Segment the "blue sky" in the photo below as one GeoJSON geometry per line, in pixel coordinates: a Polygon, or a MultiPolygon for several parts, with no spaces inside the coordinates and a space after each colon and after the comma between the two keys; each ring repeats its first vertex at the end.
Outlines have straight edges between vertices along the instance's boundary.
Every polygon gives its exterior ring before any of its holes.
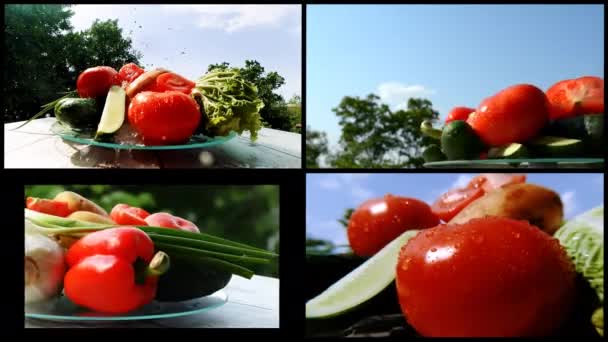
{"type": "MultiPolygon", "coordinates": [[[[307,235],[331,240],[338,244],[347,244],[345,229],[336,221],[342,217],[346,208],[355,208],[367,199],[379,197],[389,193],[406,197],[411,197],[419,199],[431,204],[444,192],[454,187],[464,186],[476,174],[417,174],[413,173],[403,174],[325,174],[316,173],[307,175],[306,192],[306,217],[307,235]]],[[[594,207],[603,204],[603,191],[604,185],[603,174],[546,174],[532,173],[527,175],[527,182],[547,187],[559,193],[564,205],[565,217],[570,218],[594,207]]]]}
{"type": "Polygon", "coordinates": [[[407,103],[409,97],[427,97],[443,119],[452,107],[461,105],[476,107],[485,98],[508,86],[520,83],[531,83],[544,90],[560,80],[588,75],[604,76],[604,5],[435,5],[307,5],[307,124],[314,129],[326,131],[331,143],[338,143],[340,132],[337,119],[331,109],[336,107],[344,96],[365,96],[373,91],[394,109],[407,103]]]}
{"type": "Polygon", "coordinates": [[[76,5],[71,8],[76,13],[72,18],[72,24],[76,30],[88,29],[95,19],[118,19],[124,34],[132,38],[134,48],[143,53],[143,67],[164,67],[194,80],[206,73],[208,65],[227,61],[233,66],[243,66],[246,59],[257,60],[268,71],[276,71],[285,78],[285,85],[277,91],[287,99],[296,94],[301,95],[302,72],[301,5],[76,5]]]}

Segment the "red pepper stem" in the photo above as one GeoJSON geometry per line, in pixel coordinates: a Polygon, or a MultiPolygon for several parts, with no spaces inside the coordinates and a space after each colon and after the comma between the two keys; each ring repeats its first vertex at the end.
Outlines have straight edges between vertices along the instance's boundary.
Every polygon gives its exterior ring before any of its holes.
{"type": "Polygon", "coordinates": [[[153,258],[149,264],[146,269],[146,276],[160,276],[168,271],[170,266],[170,259],[168,255],[164,252],[158,251],[153,258]]]}

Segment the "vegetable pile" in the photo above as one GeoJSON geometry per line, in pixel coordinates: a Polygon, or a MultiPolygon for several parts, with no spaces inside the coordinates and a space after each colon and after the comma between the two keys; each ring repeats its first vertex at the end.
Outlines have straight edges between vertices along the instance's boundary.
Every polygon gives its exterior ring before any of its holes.
{"type": "Polygon", "coordinates": [[[422,153],[426,162],[449,160],[547,158],[574,157],[603,157],[604,95],[604,83],[602,78],[586,76],[575,79],[561,81],[553,85],[545,92],[531,84],[520,84],[509,87],[482,101],[476,109],[462,106],[454,107],[448,115],[442,129],[435,129],[429,121],[422,122],[421,133],[436,140],[436,144],[430,146],[422,153]]]}
{"type": "Polygon", "coordinates": [[[163,68],[144,70],[132,62],[123,66],[119,71],[107,66],[93,67],[85,70],[79,75],[76,85],[77,90],[66,93],[63,97],[43,106],[41,111],[24,124],[48,112],[53,110],[58,121],[76,131],[83,133],[94,133],[95,140],[123,142],[125,136],[135,136],[138,142],[148,145],[169,145],[186,143],[193,135],[200,134],[209,137],[229,135],[231,131],[241,134],[245,131],[250,131],[252,140],[257,140],[257,132],[263,127],[259,112],[264,105],[258,94],[256,86],[244,80],[238,69],[208,72],[195,82],[163,68]]]}
{"type": "Polygon", "coordinates": [[[369,258],[360,266],[306,303],[307,319],[329,318],[351,312],[381,293],[394,281],[399,306],[408,324],[421,336],[469,337],[476,336],[557,336],[572,317],[582,314],[577,310],[583,297],[578,295],[584,285],[596,291],[593,299],[594,312],[585,313],[587,326],[603,336],[603,205],[563,223],[563,206],[559,195],[550,189],[527,183],[526,175],[506,174],[480,174],[463,187],[449,190],[429,206],[415,199],[390,195],[365,202],[352,213],[348,227],[348,239],[354,254],[369,258]]]}
{"type": "Polygon", "coordinates": [[[149,213],[145,210],[124,204],[117,204],[109,214],[101,207],[76,193],[67,191],[59,194],[53,199],[27,198],[25,213],[26,247],[25,251],[26,303],[31,303],[54,299],[60,296],[62,291],[71,302],[99,313],[122,314],[136,310],[156,299],[160,301],[183,301],[208,295],[226,286],[233,274],[250,279],[255,274],[248,266],[272,262],[278,255],[268,251],[200,232],[199,228],[192,222],[168,213],[149,213]]]}

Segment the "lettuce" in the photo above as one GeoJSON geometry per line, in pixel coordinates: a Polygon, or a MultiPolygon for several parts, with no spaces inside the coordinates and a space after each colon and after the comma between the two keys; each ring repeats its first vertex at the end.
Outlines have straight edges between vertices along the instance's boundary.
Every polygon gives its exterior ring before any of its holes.
{"type": "Polygon", "coordinates": [[[604,214],[602,205],[586,212],[569,221],[556,231],[554,235],[559,241],[573,261],[577,272],[583,275],[584,278],[595,291],[600,302],[591,319],[591,320],[599,334],[603,336],[603,308],[604,286],[603,266],[604,256],[604,214]]]}
{"type": "Polygon", "coordinates": [[[258,96],[258,91],[255,85],[243,79],[238,68],[228,69],[211,71],[199,78],[192,92],[192,97],[201,105],[202,119],[199,131],[209,136],[226,136],[232,131],[241,134],[246,130],[251,133],[251,139],[256,141],[258,132],[262,127],[261,117],[259,112],[265,105],[258,96]]]}

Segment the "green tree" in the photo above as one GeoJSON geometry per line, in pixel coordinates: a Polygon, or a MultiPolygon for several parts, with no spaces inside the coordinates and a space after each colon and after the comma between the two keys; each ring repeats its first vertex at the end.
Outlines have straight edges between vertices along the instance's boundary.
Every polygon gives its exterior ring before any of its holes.
{"type": "Polygon", "coordinates": [[[309,127],[307,127],[306,132],[306,168],[319,168],[319,158],[324,155],[328,155],[328,143],[326,134],[323,132],[313,130],[309,127]]]}
{"type": "MultiPolygon", "coordinates": [[[[294,129],[293,121],[286,102],[284,98],[279,94],[274,92],[285,83],[285,79],[275,71],[266,72],[264,67],[258,61],[252,60],[245,60],[245,66],[239,69],[244,79],[256,85],[258,89],[258,94],[265,105],[260,114],[266,126],[277,129],[291,131],[294,129]]],[[[212,64],[208,67],[208,71],[219,69],[226,69],[230,67],[229,62],[224,62],[217,64],[212,64]]]]}
{"type": "Polygon", "coordinates": [[[420,167],[423,162],[421,155],[423,149],[433,142],[422,135],[419,128],[423,120],[436,120],[439,115],[437,111],[433,110],[431,101],[424,99],[409,99],[407,109],[393,112],[388,105],[381,103],[378,95],[370,94],[366,98],[352,97],[344,97],[340,104],[333,110],[340,119],[339,123],[342,128],[342,133],[340,139],[340,150],[329,158],[329,162],[332,167],[345,168],[367,168],[420,167]]]}
{"type": "Polygon", "coordinates": [[[301,133],[301,123],[302,119],[301,114],[301,97],[295,94],[287,103],[287,107],[289,114],[290,112],[291,131],[301,133]]]}
{"type": "Polygon", "coordinates": [[[70,9],[70,5],[5,5],[5,65],[3,69],[4,79],[3,88],[5,105],[3,114],[5,122],[24,120],[38,112],[41,105],[53,101],[62,95],[58,93],[75,89],[77,75],[88,67],[102,65],[112,66],[117,69],[127,62],[139,63],[141,54],[133,50],[130,38],[124,38],[116,20],[97,21],[88,29],[82,32],[74,32],[69,20],[74,14],[70,9]]]}

